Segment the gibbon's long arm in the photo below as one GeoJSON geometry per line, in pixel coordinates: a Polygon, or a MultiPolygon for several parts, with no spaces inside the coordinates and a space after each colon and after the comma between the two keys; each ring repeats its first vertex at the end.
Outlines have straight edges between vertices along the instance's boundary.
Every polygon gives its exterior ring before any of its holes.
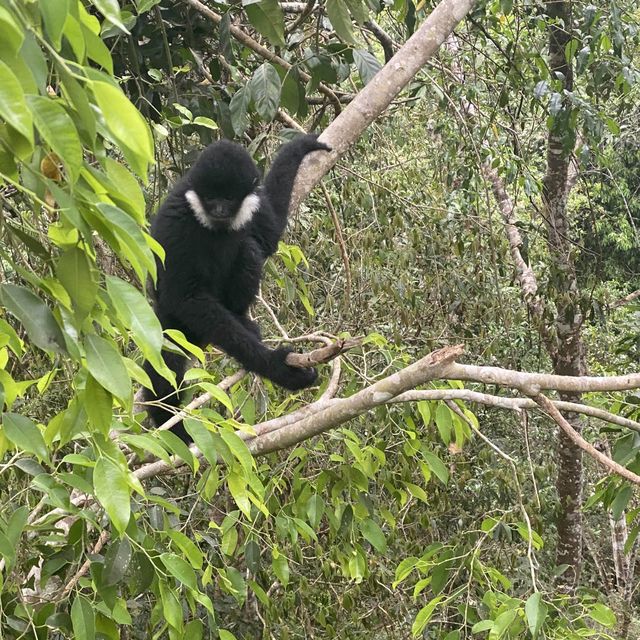
{"type": "Polygon", "coordinates": [[[240,317],[230,311],[208,293],[200,293],[195,296],[178,301],[181,312],[181,322],[188,327],[205,327],[206,334],[195,336],[200,344],[213,344],[238,361],[246,369],[268,379],[289,390],[297,390],[307,387],[315,381],[317,375],[314,369],[304,369],[287,365],[285,361],[290,349],[270,349],[261,342],[256,328],[252,328],[248,319],[240,317]]]}
{"type": "Polygon", "coordinates": [[[261,243],[267,250],[269,255],[275,252],[278,243],[286,227],[291,196],[296,176],[301,163],[307,154],[319,150],[331,151],[328,146],[317,140],[318,135],[305,135],[297,138],[283,146],[279,151],[265,179],[262,197],[266,199],[269,206],[265,206],[261,214],[255,221],[256,229],[255,235],[260,238],[261,243]]]}

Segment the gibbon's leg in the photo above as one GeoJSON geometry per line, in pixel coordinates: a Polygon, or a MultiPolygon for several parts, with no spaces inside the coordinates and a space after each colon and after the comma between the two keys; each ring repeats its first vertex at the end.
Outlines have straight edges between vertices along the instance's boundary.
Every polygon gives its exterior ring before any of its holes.
{"type": "MultiPolygon", "coordinates": [[[[144,388],[143,395],[145,401],[155,401],[176,409],[180,408],[181,395],[167,380],[158,374],[149,362],[144,362],[144,369],[151,380],[154,391],[144,388]]],[[[162,354],[165,364],[176,374],[176,382],[179,389],[183,379],[189,360],[185,356],[164,350],[162,354]]],[[[166,407],[151,404],[146,407],[156,427],[160,426],[175,415],[176,411],[166,407]]],[[[171,431],[188,444],[192,440],[186,432],[182,420],[172,427],[171,431]]]]}

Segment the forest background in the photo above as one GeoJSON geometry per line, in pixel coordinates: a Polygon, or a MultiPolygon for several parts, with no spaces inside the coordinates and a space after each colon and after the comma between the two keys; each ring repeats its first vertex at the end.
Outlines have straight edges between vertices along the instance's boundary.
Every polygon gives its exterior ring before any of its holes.
{"type": "Polygon", "coordinates": [[[637,638],[640,632],[638,569],[640,454],[640,192],[639,99],[640,10],[634,1],[333,0],[217,2],[193,0],[0,0],[0,404],[3,410],[0,437],[0,638],[440,638],[637,638]],[[186,423],[196,443],[189,449],[167,429],[150,429],[134,392],[147,381],[140,365],[145,358],[157,364],[164,337],[143,293],[162,249],[147,234],[149,216],[205,144],[224,136],[243,142],[263,168],[295,130],[319,131],[335,151],[303,164],[287,236],[268,266],[254,315],[273,344],[286,339],[318,359],[318,345],[332,353],[316,389],[293,395],[244,373],[222,353],[197,349],[170,333],[193,356],[186,423]]]}

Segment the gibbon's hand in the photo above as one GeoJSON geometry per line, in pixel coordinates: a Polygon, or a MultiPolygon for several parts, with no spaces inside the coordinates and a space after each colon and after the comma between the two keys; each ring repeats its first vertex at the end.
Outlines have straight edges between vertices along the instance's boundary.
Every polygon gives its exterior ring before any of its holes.
{"type": "Polygon", "coordinates": [[[310,386],[314,384],[317,378],[317,372],[315,368],[306,368],[294,367],[286,364],[286,358],[288,354],[293,352],[293,349],[281,347],[272,351],[270,369],[266,376],[278,385],[293,391],[299,390],[310,386]]]}

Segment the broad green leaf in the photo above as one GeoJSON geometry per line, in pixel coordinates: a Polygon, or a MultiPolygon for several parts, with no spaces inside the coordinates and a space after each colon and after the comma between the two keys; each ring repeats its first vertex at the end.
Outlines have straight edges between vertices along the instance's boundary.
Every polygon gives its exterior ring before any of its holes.
{"type": "MultiPolygon", "coordinates": [[[[204,626],[202,622],[198,619],[194,619],[185,625],[184,632],[183,640],[201,640],[204,636],[204,626]]],[[[222,634],[224,630],[219,630],[218,633],[221,640],[225,640],[225,638],[222,634]]],[[[232,636],[231,640],[235,640],[236,639],[232,636]]]]}
{"type": "Polygon", "coordinates": [[[103,221],[108,224],[110,229],[123,244],[128,248],[132,255],[127,256],[134,267],[141,282],[145,282],[147,270],[155,279],[156,265],[154,257],[142,231],[134,219],[115,206],[105,203],[99,203],[97,208],[103,217],[103,221]],[[140,264],[145,270],[141,271],[140,264]]]}
{"type": "Polygon", "coordinates": [[[55,48],[59,50],[61,46],[61,37],[63,29],[69,9],[70,0],[48,0],[45,2],[39,2],[38,7],[42,16],[45,26],[48,35],[55,48]]]}
{"type": "Polygon", "coordinates": [[[443,462],[436,455],[431,452],[422,452],[425,460],[431,470],[438,478],[443,484],[447,484],[449,477],[449,472],[447,468],[443,462]]]}
{"type": "Polygon", "coordinates": [[[277,553],[277,549],[274,549],[272,560],[272,567],[275,574],[279,581],[286,587],[289,581],[290,575],[289,563],[286,557],[281,553],[277,553]]]}
{"type": "Polygon", "coordinates": [[[115,585],[120,582],[124,578],[132,558],[132,547],[128,538],[124,536],[120,539],[112,542],[106,552],[102,577],[105,586],[110,586],[115,585]]]}
{"type": "Polygon", "coordinates": [[[15,510],[11,515],[7,524],[6,533],[8,539],[14,547],[17,545],[27,523],[30,510],[27,506],[22,506],[15,510]]]}
{"type": "Polygon", "coordinates": [[[166,622],[172,627],[180,632],[181,632],[183,624],[183,614],[182,607],[173,589],[163,580],[159,582],[162,609],[166,622]]]}
{"type": "Polygon", "coordinates": [[[48,97],[31,95],[27,97],[27,102],[39,133],[62,161],[69,175],[71,183],[76,183],[82,162],[82,149],[76,128],[71,118],[61,104],[48,97]]]}
{"type": "Polygon", "coordinates": [[[84,407],[91,425],[101,433],[106,436],[108,435],[112,419],[112,395],[90,374],[88,373],[83,400],[84,407]]]}
{"type": "Polygon", "coordinates": [[[15,316],[23,325],[31,341],[37,346],[46,351],[63,352],[65,343],[61,330],[48,306],[39,298],[29,290],[21,286],[10,284],[2,284],[0,288],[0,300],[7,310],[15,316]]]}
{"type": "Polygon", "coordinates": [[[127,401],[131,393],[131,381],[121,355],[112,343],[96,335],[87,335],[85,344],[87,367],[92,376],[108,391],[121,400],[127,401]]]}
{"type": "Polygon", "coordinates": [[[197,469],[197,461],[187,446],[180,438],[170,431],[163,430],[156,432],[156,436],[169,452],[181,459],[186,463],[194,473],[197,469]]]}
{"type": "Polygon", "coordinates": [[[147,359],[155,363],[161,363],[160,353],[163,342],[162,328],[158,319],[144,296],[132,285],[114,276],[106,276],[108,294],[123,324],[132,331],[133,337],[147,359]]]}
{"type": "Polygon", "coordinates": [[[589,609],[587,615],[600,624],[606,627],[613,627],[616,623],[616,617],[609,607],[608,607],[603,604],[598,603],[589,609]]]}
{"type": "Polygon", "coordinates": [[[169,530],[167,533],[171,539],[183,553],[191,565],[194,569],[201,570],[204,562],[204,556],[195,543],[182,532],[175,530],[169,530]]]}
{"type": "Polygon", "coordinates": [[[548,610],[546,604],[542,601],[542,597],[540,593],[536,592],[529,597],[525,605],[525,612],[530,632],[533,640],[537,638],[542,628],[546,618],[548,610]]]}
{"type": "Polygon", "coordinates": [[[203,350],[199,347],[189,342],[181,331],[172,329],[165,330],[167,336],[179,346],[196,357],[200,362],[204,364],[205,358],[203,350]]]}
{"type": "Polygon", "coordinates": [[[358,25],[362,25],[369,17],[369,10],[367,6],[367,2],[364,0],[345,0],[345,2],[353,18],[354,18],[358,25]]]}
{"type": "Polygon", "coordinates": [[[192,567],[184,560],[175,554],[171,553],[164,553],[159,556],[168,572],[189,588],[193,590],[197,590],[197,580],[196,575],[192,567]]]}
{"type": "Polygon", "coordinates": [[[152,454],[152,455],[169,463],[170,459],[169,456],[164,448],[156,437],[150,433],[145,433],[143,434],[123,434],[119,437],[121,441],[133,447],[152,454]]]}
{"type": "Polygon", "coordinates": [[[136,221],[141,225],[146,225],[145,201],[143,192],[138,182],[132,173],[130,173],[126,167],[112,158],[108,157],[105,161],[107,176],[118,192],[122,194],[128,206],[127,211],[131,211],[136,221]]]}
{"type": "Polygon", "coordinates": [[[115,25],[125,33],[129,33],[122,21],[120,13],[120,8],[117,0],[91,0],[93,5],[99,10],[108,21],[115,25]]]}
{"type": "Polygon", "coordinates": [[[432,616],[438,604],[442,600],[443,596],[438,596],[432,600],[420,610],[412,627],[412,634],[414,638],[421,635],[432,616]]]}
{"type": "Polygon", "coordinates": [[[135,154],[141,162],[138,168],[143,167],[145,175],[148,163],[153,162],[154,156],[153,142],[150,131],[145,121],[133,104],[129,101],[121,90],[106,82],[92,81],[89,85],[105,120],[107,126],[116,139],[135,154]]]}
{"type": "Polygon", "coordinates": [[[86,50],[85,40],[81,24],[72,14],[68,14],[64,25],[63,34],[71,46],[77,61],[77,62],[81,64],[85,62],[86,50]]]}
{"type": "Polygon", "coordinates": [[[229,107],[232,125],[236,135],[241,136],[248,126],[247,111],[250,100],[250,91],[248,91],[247,85],[246,85],[234,94],[230,102],[229,107]]]}
{"type": "Polygon", "coordinates": [[[326,8],[328,17],[337,35],[344,41],[350,44],[356,44],[353,34],[350,14],[345,0],[327,0],[326,8]]]}
{"type": "Polygon", "coordinates": [[[0,51],[3,51],[3,47],[7,48],[11,54],[16,54],[20,49],[25,37],[24,31],[20,27],[11,13],[5,8],[0,6],[0,33],[2,33],[2,42],[0,42],[0,51]]]}
{"type": "Polygon", "coordinates": [[[0,60],[0,109],[0,117],[22,135],[32,147],[34,142],[33,126],[33,122],[30,111],[28,110],[22,88],[19,81],[7,64],[0,60]]]}
{"type": "Polygon", "coordinates": [[[2,424],[5,436],[20,450],[35,454],[41,460],[48,460],[48,451],[42,433],[36,424],[26,416],[14,413],[6,413],[2,415],[2,424]]]}
{"type": "Polygon", "coordinates": [[[502,613],[494,620],[493,625],[489,634],[489,640],[499,640],[508,637],[507,634],[510,627],[512,625],[518,614],[518,609],[514,607],[502,613]]]}
{"type": "Polygon", "coordinates": [[[76,247],[72,247],[63,253],[58,262],[56,272],[59,280],[65,288],[74,304],[76,314],[79,320],[83,320],[94,307],[98,290],[98,283],[90,266],[88,257],[84,252],[76,247]]]}
{"type": "Polygon", "coordinates": [[[275,68],[266,61],[256,71],[253,75],[250,81],[252,95],[255,107],[259,115],[266,121],[270,121],[274,118],[280,103],[281,85],[280,78],[275,68]]]}
{"type": "Polygon", "coordinates": [[[73,636],[75,640],[93,640],[95,637],[95,616],[93,607],[83,596],[77,595],[71,607],[71,617],[73,629],[73,636]]]}
{"type": "Polygon", "coordinates": [[[281,103],[283,107],[293,114],[298,115],[302,118],[306,116],[308,110],[307,105],[304,86],[300,81],[297,73],[289,69],[282,83],[281,98],[281,103]]]}
{"type": "Polygon", "coordinates": [[[96,497],[104,508],[118,532],[123,533],[128,525],[130,517],[130,493],[126,473],[123,469],[108,458],[100,457],[96,463],[93,473],[93,482],[96,497]]]}
{"type": "Polygon", "coordinates": [[[214,130],[218,130],[219,128],[216,122],[211,119],[207,117],[202,116],[198,116],[193,120],[193,124],[205,127],[214,130]]]}
{"type": "Polygon", "coordinates": [[[312,527],[317,528],[323,516],[325,508],[325,503],[322,497],[315,493],[307,502],[306,511],[309,523],[312,527]]]}
{"type": "Polygon", "coordinates": [[[254,459],[244,441],[239,438],[235,433],[222,429],[220,435],[231,451],[234,456],[241,464],[244,470],[248,473],[250,473],[254,465],[254,459]]]}
{"type": "Polygon", "coordinates": [[[285,46],[284,31],[284,16],[277,0],[263,0],[244,7],[246,13],[252,25],[274,46],[285,46]]]}
{"type": "Polygon", "coordinates": [[[203,382],[199,385],[204,389],[211,395],[212,399],[216,400],[222,404],[233,414],[234,408],[233,404],[227,393],[216,384],[205,382],[203,382]]]}
{"type": "Polygon", "coordinates": [[[386,540],[383,531],[376,522],[371,519],[366,519],[360,523],[360,529],[365,539],[380,553],[385,553],[387,546],[386,540]]]}
{"type": "Polygon", "coordinates": [[[364,85],[368,84],[381,68],[381,65],[373,54],[366,50],[355,49],[353,52],[355,63],[362,81],[364,85]]]}
{"type": "Polygon", "coordinates": [[[453,425],[452,413],[451,411],[444,402],[439,402],[437,406],[435,416],[435,420],[438,431],[442,440],[446,445],[450,444],[453,425]]]}

